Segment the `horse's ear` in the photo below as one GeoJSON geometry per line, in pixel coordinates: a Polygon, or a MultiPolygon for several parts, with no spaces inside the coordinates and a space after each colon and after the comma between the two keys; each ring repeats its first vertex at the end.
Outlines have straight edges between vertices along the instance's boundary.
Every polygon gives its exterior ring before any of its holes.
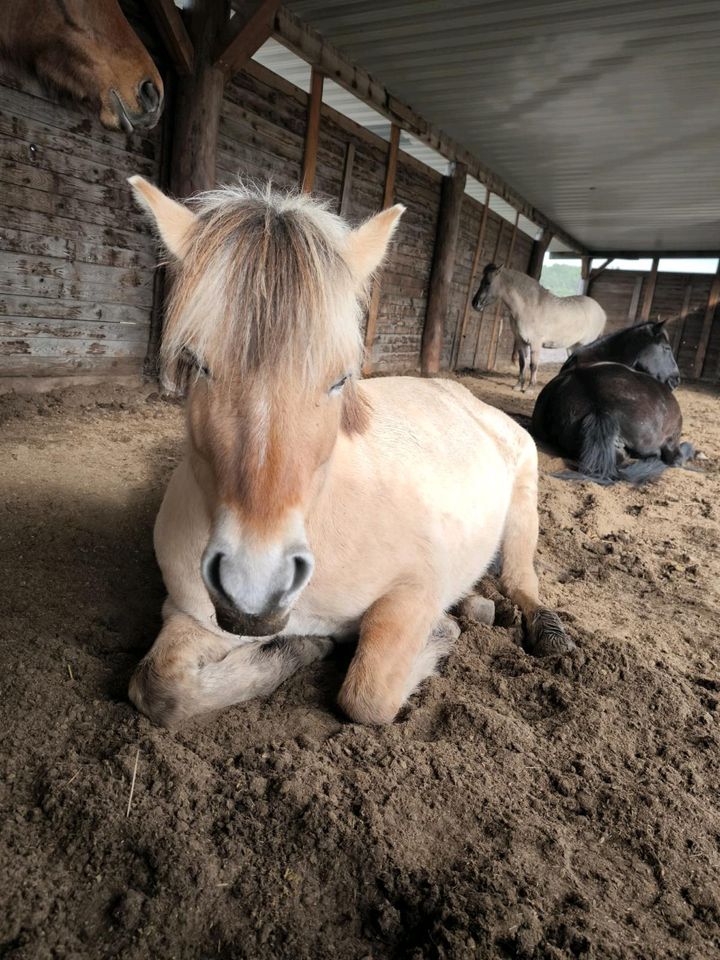
{"type": "Polygon", "coordinates": [[[664,330],[664,328],[667,318],[661,318],[659,316],[657,321],[653,323],[652,327],[652,331],[654,335],[660,335],[664,330]]]}
{"type": "Polygon", "coordinates": [[[138,175],[128,178],[136,199],[151,215],[154,220],[163,243],[171,254],[181,260],[187,251],[188,241],[197,218],[188,208],[166,196],[156,187],[138,175]]]}
{"type": "Polygon", "coordinates": [[[406,209],[402,204],[397,204],[372,217],[348,235],[344,252],[345,258],[353,273],[361,283],[366,282],[372,274],[381,264],[385,256],[389,242],[397,226],[399,219],[406,209]]]}

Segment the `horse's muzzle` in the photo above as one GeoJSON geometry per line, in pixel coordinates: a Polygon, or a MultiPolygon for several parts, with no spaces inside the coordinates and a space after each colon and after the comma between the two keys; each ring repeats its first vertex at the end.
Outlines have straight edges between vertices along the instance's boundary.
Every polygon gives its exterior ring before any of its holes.
{"type": "Polygon", "coordinates": [[[161,115],[163,106],[163,95],[152,80],[146,80],[140,86],[137,92],[137,103],[141,110],[131,110],[117,90],[111,89],[110,96],[114,110],[122,129],[128,134],[137,128],[149,129],[156,125],[161,115]]]}
{"type": "Polygon", "coordinates": [[[290,610],[286,609],[277,613],[259,616],[246,614],[223,602],[213,598],[218,626],[223,630],[238,636],[268,636],[280,633],[287,624],[290,614],[290,610]]]}

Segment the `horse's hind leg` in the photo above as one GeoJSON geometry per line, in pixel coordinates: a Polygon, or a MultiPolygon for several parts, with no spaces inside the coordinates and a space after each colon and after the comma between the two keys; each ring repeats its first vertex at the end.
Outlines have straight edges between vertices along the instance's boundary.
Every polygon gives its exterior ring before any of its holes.
{"type": "Polygon", "coordinates": [[[280,637],[237,645],[232,637],[218,635],[206,630],[192,618],[179,612],[171,612],[151,649],[137,667],[130,683],[129,696],[137,708],[158,724],[171,726],[195,714],[217,709],[270,693],[301,667],[325,656],[333,648],[333,641],[323,637],[280,637]]]}
{"type": "Polygon", "coordinates": [[[448,625],[442,626],[442,613],[437,604],[429,602],[430,588],[426,585],[404,585],[397,587],[376,602],[363,617],[357,650],[349,668],[338,698],[339,705],[350,718],[360,723],[381,724],[392,722],[401,706],[423,678],[432,673],[438,661],[450,647],[448,625]]]}
{"type": "Polygon", "coordinates": [[[534,392],[537,382],[537,373],[540,355],[542,347],[542,343],[533,343],[529,345],[530,359],[530,390],[534,392]]]}
{"type": "Polygon", "coordinates": [[[537,455],[534,446],[521,464],[516,475],[502,543],[502,569],[501,580],[504,592],[521,609],[526,635],[526,641],[531,653],[538,656],[566,653],[574,648],[574,643],[565,633],[557,615],[541,604],[539,597],[538,580],[534,565],[534,560],[539,528],[537,505],[537,455]]]}
{"type": "Polygon", "coordinates": [[[681,467],[690,460],[694,458],[696,454],[696,450],[692,444],[687,442],[665,444],[661,449],[661,458],[664,463],[672,467],[681,467]]]}

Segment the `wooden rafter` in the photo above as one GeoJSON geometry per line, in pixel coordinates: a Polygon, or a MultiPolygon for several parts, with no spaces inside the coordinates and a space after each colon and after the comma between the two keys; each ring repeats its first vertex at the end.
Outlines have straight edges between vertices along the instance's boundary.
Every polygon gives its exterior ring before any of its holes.
{"type": "Polygon", "coordinates": [[[260,0],[255,10],[249,15],[238,12],[229,20],[218,42],[214,59],[214,66],[222,71],[227,81],[238,72],[271,35],[276,12],[280,4],[280,0],[260,0]]]}
{"type": "MultiPolygon", "coordinates": [[[[365,361],[362,372],[366,375],[370,373],[372,368],[372,360],[371,353],[376,334],[381,290],[380,279],[376,278],[373,284],[368,313],[364,345],[365,349],[365,361]]],[[[383,202],[383,209],[392,205],[394,196],[394,188],[397,168],[400,134],[400,127],[393,123],[388,150],[383,202]]]]}
{"type": "Polygon", "coordinates": [[[311,78],[311,91],[308,103],[306,131],[303,160],[302,179],[301,184],[303,192],[311,192],[314,184],[317,160],[324,77],[321,72],[313,68],[311,78]]]}
{"type": "Polygon", "coordinates": [[[319,34],[283,7],[279,7],[275,18],[274,35],[283,44],[331,78],[361,100],[367,103],[398,126],[412,134],[451,161],[465,164],[468,172],[538,226],[552,230],[557,238],[572,249],[584,252],[582,244],[538,210],[475,156],[441,130],[420,116],[362,68],[348,60],[319,34]]]}
{"type": "Polygon", "coordinates": [[[475,288],[475,277],[483,248],[487,224],[491,192],[488,187],[486,190],[485,203],[483,210],[469,277],[468,285],[461,323],[454,346],[451,368],[456,369],[462,347],[462,342],[465,336],[473,296],[475,288]]]}
{"type": "Polygon", "coordinates": [[[646,323],[649,319],[657,281],[659,258],[654,256],[651,270],[647,278],[639,320],[639,323],[646,323]]]}
{"type": "Polygon", "coordinates": [[[709,293],[699,340],[694,361],[694,375],[697,379],[703,375],[706,356],[716,310],[720,301],[720,259],[717,270],[712,282],[709,293]]]}
{"type": "Polygon", "coordinates": [[[682,307],[676,326],[672,342],[673,353],[676,359],[678,358],[682,342],[686,320],[688,315],[693,286],[692,280],[686,285],[682,307]]]}
{"type": "Polygon", "coordinates": [[[194,68],[194,50],[193,45],[179,11],[172,0],[148,0],[147,4],[175,69],[182,76],[190,75],[194,68]]]}
{"type": "Polygon", "coordinates": [[[421,372],[426,375],[438,373],[440,368],[446,317],[449,305],[455,264],[457,243],[467,171],[463,164],[455,164],[451,174],[443,178],[427,303],[426,314],[423,330],[421,350],[421,372]]]}
{"type": "MultiPolygon", "coordinates": [[[[502,301],[498,299],[494,315],[490,346],[488,352],[487,369],[494,370],[496,365],[497,351],[499,341],[502,329],[502,312],[503,306],[502,301]]],[[[511,267],[519,224],[519,212],[517,212],[513,227],[510,244],[506,261],[507,266],[511,267]]]]}
{"type": "MultiPolygon", "coordinates": [[[[472,367],[473,369],[477,369],[479,347],[485,316],[485,311],[483,307],[478,325],[477,336],[472,367]]],[[[497,233],[495,247],[490,262],[496,263],[506,222],[508,222],[502,219],[497,233]]]]}
{"type": "Polygon", "coordinates": [[[346,148],[340,199],[338,211],[341,216],[347,216],[349,212],[352,187],[352,181],[354,161],[356,148],[354,143],[348,141],[346,148]]]}

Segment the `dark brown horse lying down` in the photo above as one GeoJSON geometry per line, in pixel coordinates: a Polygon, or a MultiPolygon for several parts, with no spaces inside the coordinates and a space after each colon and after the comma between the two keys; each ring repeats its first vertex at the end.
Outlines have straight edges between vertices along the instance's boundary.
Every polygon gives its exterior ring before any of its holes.
{"type": "Polygon", "coordinates": [[[617,363],[597,363],[562,372],[541,390],[533,412],[532,433],[536,438],[549,443],[565,456],[577,462],[577,470],[557,474],[565,479],[587,479],[606,485],[622,480],[638,485],[655,479],[669,466],[682,466],[696,454],[688,442],[681,443],[682,417],[679,405],[670,388],[647,374],[617,363]],[[638,458],[629,463],[627,457],[638,458]]]}

